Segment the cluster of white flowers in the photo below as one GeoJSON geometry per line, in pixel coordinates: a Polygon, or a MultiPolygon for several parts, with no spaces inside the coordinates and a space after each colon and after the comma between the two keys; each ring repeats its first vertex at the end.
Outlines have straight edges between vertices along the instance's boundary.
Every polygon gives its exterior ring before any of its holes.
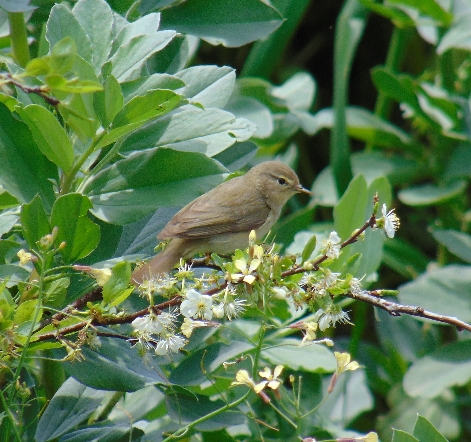
{"type": "MultiPolygon", "coordinates": [[[[202,294],[198,290],[205,286],[205,278],[197,280],[192,288],[185,287],[187,280],[195,279],[191,267],[183,263],[174,277],[167,275],[163,277],[152,277],[142,283],[140,287],[142,293],[149,298],[151,306],[147,315],[136,318],[132,322],[138,342],[145,349],[153,348],[156,354],[161,355],[178,352],[184,346],[195,328],[218,325],[210,322],[213,318],[226,318],[231,320],[240,316],[247,306],[246,300],[237,295],[233,283],[242,281],[251,286],[256,280],[254,273],[261,264],[264,253],[262,247],[254,244],[251,239],[249,257],[239,252],[228,273],[229,281],[223,291],[214,295],[202,294]],[[181,327],[182,336],[176,333],[177,311],[155,312],[152,308],[152,301],[154,293],[164,293],[169,294],[183,292],[184,296],[179,311],[184,318],[181,327]],[[177,290],[177,283],[182,286],[177,290]]],[[[310,321],[294,328],[300,328],[304,334],[302,344],[315,339],[317,329],[323,331],[340,323],[350,323],[349,315],[331,301],[332,295],[343,293],[348,290],[353,294],[361,294],[367,292],[362,289],[361,280],[350,276],[345,279],[340,279],[340,273],[333,272],[327,268],[322,268],[322,275],[307,273],[295,287],[288,288],[284,286],[270,288],[275,298],[283,299],[290,295],[295,301],[305,299],[306,292],[313,293],[319,308],[310,321]]],[[[388,212],[386,205],[382,205],[382,217],[376,220],[375,228],[383,228],[387,236],[392,238],[399,225],[399,220],[393,209],[388,212]]],[[[336,231],[331,231],[327,240],[322,241],[322,252],[330,259],[339,258],[341,251],[341,239],[336,231]]]]}
{"type": "Polygon", "coordinates": [[[138,343],[145,349],[149,349],[153,348],[157,355],[165,355],[172,352],[176,354],[186,343],[186,339],[175,333],[175,328],[176,314],[173,312],[161,312],[157,314],[150,310],[148,315],[134,319],[131,324],[134,328],[138,339],[138,343]]]}

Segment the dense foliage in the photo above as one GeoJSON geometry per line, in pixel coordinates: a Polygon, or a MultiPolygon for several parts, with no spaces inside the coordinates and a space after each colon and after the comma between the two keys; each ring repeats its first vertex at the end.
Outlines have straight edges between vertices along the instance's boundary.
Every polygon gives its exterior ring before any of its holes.
{"type": "Polygon", "coordinates": [[[0,0],[0,438],[4,441],[45,441],[270,440],[434,442],[470,440],[471,330],[471,211],[469,207],[469,180],[471,176],[471,84],[470,1],[348,0],[336,11],[306,0],[186,0],[83,0],[54,3],[46,0],[0,0]],[[250,236],[250,247],[233,254],[183,262],[170,276],[150,278],[136,290],[130,283],[131,268],[155,253],[156,235],[180,207],[248,166],[273,157],[291,165],[314,196],[295,196],[267,239],[250,236]],[[333,58],[317,59],[312,48],[326,48],[333,58]],[[379,40],[371,44],[368,23],[373,23],[379,40]],[[330,37],[316,29],[330,28],[330,37]],[[310,65],[308,54],[319,63],[310,65]]]}

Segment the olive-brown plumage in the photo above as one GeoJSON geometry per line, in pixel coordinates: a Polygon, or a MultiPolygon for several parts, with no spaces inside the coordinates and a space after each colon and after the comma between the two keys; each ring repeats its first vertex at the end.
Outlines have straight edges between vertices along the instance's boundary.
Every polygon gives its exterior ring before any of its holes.
{"type": "Polygon", "coordinates": [[[173,217],[159,234],[157,239],[170,240],[165,250],[132,273],[133,283],[138,284],[150,277],[169,272],[180,259],[190,257],[197,253],[213,253],[224,254],[231,253],[238,248],[248,247],[248,236],[251,230],[255,230],[258,238],[265,236],[280,216],[281,210],[290,197],[297,193],[311,193],[300,185],[299,180],[295,172],[283,163],[275,161],[268,161],[255,166],[244,175],[225,182],[194,200],[184,207],[173,217]]]}

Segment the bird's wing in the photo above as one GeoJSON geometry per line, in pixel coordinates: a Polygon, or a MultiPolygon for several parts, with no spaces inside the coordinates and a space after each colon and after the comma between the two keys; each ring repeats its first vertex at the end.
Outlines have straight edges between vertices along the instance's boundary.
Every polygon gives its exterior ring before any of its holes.
{"type": "Polygon", "coordinates": [[[237,185],[230,182],[240,178],[234,178],[233,180],[226,182],[188,204],[175,215],[158,235],[158,239],[181,238],[201,238],[226,233],[247,232],[257,229],[265,223],[270,212],[270,208],[262,198],[258,198],[254,201],[254,189],[250,189],[241,183],[237,185]]]}

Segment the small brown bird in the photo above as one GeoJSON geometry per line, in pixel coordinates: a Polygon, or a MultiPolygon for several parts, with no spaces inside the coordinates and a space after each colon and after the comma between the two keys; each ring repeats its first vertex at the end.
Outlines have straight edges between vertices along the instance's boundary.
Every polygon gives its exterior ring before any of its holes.
{"type": "Polygon", "coordinates": [[[255,230],[258,239],[266,235],[278,219],[285,203],[296,193],[310,194],[310,191],[302,187],[296,174],[289,166],[277,161],[267,161],[255,166],[244,175],[224,182],[191,202],[174,215],[157,237],[162,240],[170,240],[165,249],[151,260],[135,270],[132,275],[132,281],[136,286],[144,280],[170,271],[181,258],[186,259],[198,253],[230,254],[235,250],[248,247],[249,232],[255,230]]]}

